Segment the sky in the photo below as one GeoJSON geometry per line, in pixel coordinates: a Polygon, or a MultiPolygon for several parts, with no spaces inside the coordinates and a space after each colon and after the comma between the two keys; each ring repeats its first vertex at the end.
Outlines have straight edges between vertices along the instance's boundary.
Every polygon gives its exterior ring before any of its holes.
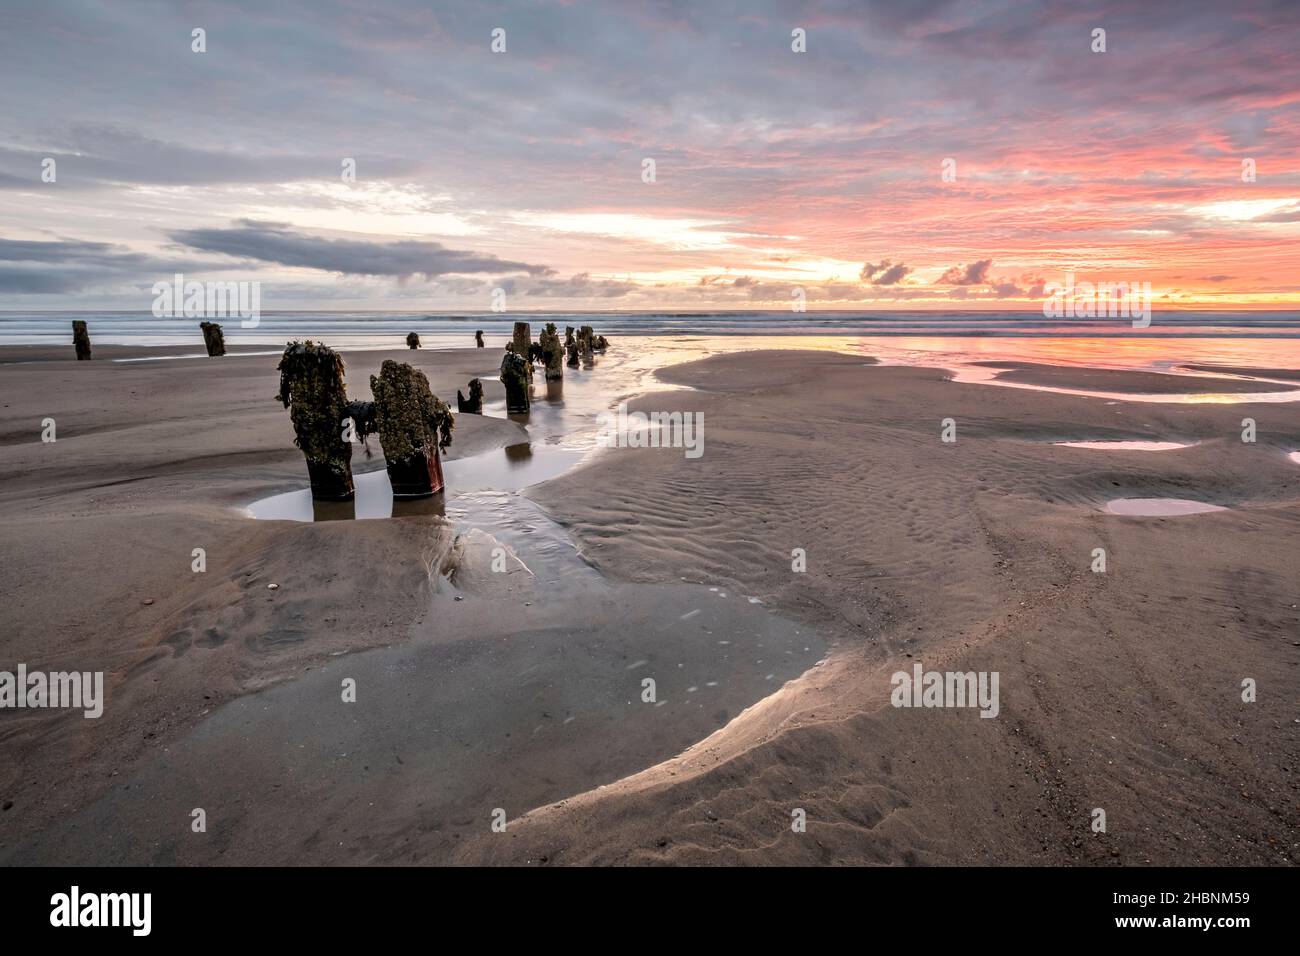
{"type": "Polygon", "coordinates": [[[796,296],[810,309],[1040,309],[1051,282],[1150,282],[1156,308],[1296,308],[1300,301],[1300,3],[915,0],[882,3],[670,2],[203,2],[2,0],[0,21],[0,310],[150,309],[158,281],[259,281],[262,309],[488,311],[495,293],[510,311],[788,309],[796,296]]]}

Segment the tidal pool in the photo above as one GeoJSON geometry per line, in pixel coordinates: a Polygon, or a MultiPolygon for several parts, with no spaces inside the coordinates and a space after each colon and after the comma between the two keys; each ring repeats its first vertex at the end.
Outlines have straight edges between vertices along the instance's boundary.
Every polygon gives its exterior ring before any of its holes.
{"type": "Polygon", "coordinates": [[[522,442],[462,459],[442,461],[446,490],[429,498],[394,501],[387,473],[382,469],[354,475],[355,498],[349,502],[314,502],[309,488],[273,495],[251,503],[246,510],[251,517],[262,520],[289,520],[303,522],[352,519],[363,520],[434,514],[445,517],[447,504],[462,496],[487,490],[513,492],[560,475],[579,462],[584,454],[583,450],[554,445],[522,442]]]}
{"type": "Polygon", "coordinates": [[[1150,516],[1169,517],[1228,510],[1224,507],[1194,500],[1162,497],[1152,498],[1120,498],[1109,501],[1105,509],[1112,514],[1127,516],[1150,516]]]}
{"type": "Polygon", "coordinates": [[[1095,450],[1138,451],[1164,451],[1192,447],[1195,443],[1167,442],[1139,440],[1100,440],[1098,441],[1063,441],[1053,442],[1054,445],[1095,450]]]}

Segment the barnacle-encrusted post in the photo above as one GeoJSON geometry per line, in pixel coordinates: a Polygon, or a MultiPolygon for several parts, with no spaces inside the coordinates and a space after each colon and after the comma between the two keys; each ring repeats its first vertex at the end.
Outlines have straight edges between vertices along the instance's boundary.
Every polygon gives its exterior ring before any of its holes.
{"type": "Polygon", "coordinates": [[[444,485],[439,452],[451,443],[454,421],[449,407],[432,393],[425,373],[409,365],[389,359],[382,363],[380,374],[370,379],[375,408],[375,424],[385,456],[394,498],[423,498],[443,490],[444,485]]]}
{"type": "Polygon", "coordinates": [[[567,355],[567,360],[566,364],[571,367],[578,367],[579,363],[579,351],[577,342],[574,336],[574,327],[570,326],[566,326],[564,345],[567,355]]]}
{"type": "Polygon", "coordinates": [[[515,351],[513,343],[508,345],[500,367],[500,379],[506,388],[507,408],[508,413],[529,413],[530,401],[528,373],[529,364],[526,358],[515,351]]]}
{"type": "Polygon", "coordinates": [[[276,397],[290,412],[295,432],[295,444],[302,450],[307,461],[313,499],[320,500],[351,500],[354,492],[350,462],[352,447],[343,437],[343,420],[349,415],[342,357],[327,346],[307,341],[287,343],[278,368],[280,375],[280,390],[276,397]]]}
{"type": "Polygon", "coordinates": [[[406,343],[409,349],[415,350],[421,348],[419,334],[413,331],[406,336],[406,343]]]}
{"type": "Polygon", "coordinates": [[[200,326],[204,339],[206,349],[209,357],[219,357],[225,355],[224,335],[221,324],[213,322],[201,322],[200,326]]]}
{"type": "Polygon", "coordinates": [[[579,328],[578,337],[578,343],[584,369],[594,367],[594,334],[591,326],[583,326],[579,328]]]}
{"type": "Polygon", "coordinates": [[[72,320],[74,346],[77,360],[91,360],[91,345],[86,321],[82,320],[72,320]]]}
{"type": "Polygon", "coordinates": [[[476,378],[469,381],[469,396],[467,400],[458,389],[457,394],[458,412],[478,414],[482,414],[483,392],[483,387],[480,379],[476,378]]]}
{"type": "Polygon", "coordinates": [[[512,342],[515,353],[519,355],[525,360],[527,380],[531,385],[533,375],[532,361],[530,357],[532,344],[530,323],[525,322],[515,322],[513,328],[513,337],[512,342]]]}
{"type": "Polygon", "coordinates": [[[476,344],[477,348],[484,348],[485,344],[483,338],[483,334],[482,330],[478,330],[475,332],[476,344]]]}
{"type": "Polygon", "coordinates": [[[554,323],[548,323],[543,331],[539,336],[539,343],[542,351],[545,370],[545,376],[548,381],[559,380],[563,378],[563,368],[565,355],[563,346],[554,323]]]}

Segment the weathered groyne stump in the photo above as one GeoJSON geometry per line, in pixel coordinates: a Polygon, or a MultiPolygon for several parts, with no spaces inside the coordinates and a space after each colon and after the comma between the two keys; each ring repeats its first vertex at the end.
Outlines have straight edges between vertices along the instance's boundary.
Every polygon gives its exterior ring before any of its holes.
{"type": "Polygon", "coordinates": [[[295,443],[303,452],[307,462],[313,499],[327,501],[351,500],[354,491],[350,462],[352,446],[343,436],[343,421],[349,415],[342,357],[327,346],[309,341],[287,343],[278,368],[280,375],[280,389],[276,397],[290,412],[295,434],[295,443]]]}
{"type": "Polygon", "coordinates": [[[528,372],[529,364],[526,358],[515,351],[513,343],[507,347],[500,369],[500,379],[505,387],[508,413],[517,413],[528,414],[530,407],[530,392],[528,372]]]}
{"type": "Polygon", "coordinates": [[[513,332],[512,343],[517,354],[524,356],[528,355],[528,347],[531,343],[531,328],[529,323],[518,321],[513,324],[513,332]]]}
{"type": "Polygon", "coordinates": [[[567,355],[567,364],[571,367],[578,367],[579,363],[579,352],[576,340],[574,336],[574,327],[570,326],[566,326],[564,345],[567,355]]]}
{"type": "Polygon", "coordinates": [[[475,332],[476,344],[477,348],[484,348],[485,344],[483,338],[483,334],[482,330],[478,330],[475,332]]]}
{"type": "Polygon", "coordinates": [[[483,387],[480,379],[476,378],[469,382],[469,396],[467,400],[458,389],[457,394],[458,411],[464,413],[481,414],[483,401],[483,387]]]}
{"type": "Polygon", "coordinates": [[[200,326],[204,339],[206,349],[209,357],[218,357],[226,355],[223,330],[220,324],[212,322],[201,322],[200,326]]]}
{"type": "Polygon", "coordinates": [[[409,349],[415,350],[420,348],[420,339],[418,333],[414,332],[409,332],[406,337],[406,343],[409,349]]]}
{"type": "Polygon", "coordinates": [[[439,453],[451,443],[454,420],[448,405],[433,395],[425,373],[407,364],[388,359],[383,362],[378,376],[371,376],[370,383],[374,398],[375,424],[383,450],[394,497],[400,499],[427,497],[443,490],[444,483],[439,453]]]}
{"type": "Polygon", "coordinates": [[[77,360],[91,360],[91,345],[86,321],[82,320],[72,320],[74,346],[77,360]]]}
{"type": "Polygon", "coordinates": [[[539,337],[539,341],[545,370],[545,376],[548,381],[559,380],[563,378],[563,372],[565,352],[554,323],[548,323],[539,337]]]}
{"type": "Polygon", "coordinates": [[[530,324],[526,322],[514,322],[512,343],[514,352],[525,360],[526,366],[527,381],[531,384],[533,376],[532,362],[530,358],[532,345],[530,324]]]}
{"type": "Polygon", "coordinates": [[[594,334],[591,326],[581,326],[577,338],[579,350],[584,368],[594,368],[594,334]]]}
{"type": "Polygon", "coordinates": [[[361,440],[367,459],[373,456],[366,440],[368,436],[377,431],[375,405],[373,401],[353,400],[346,403],[345,410],[345,420],[351,418],[355,437],[361,440]]]}

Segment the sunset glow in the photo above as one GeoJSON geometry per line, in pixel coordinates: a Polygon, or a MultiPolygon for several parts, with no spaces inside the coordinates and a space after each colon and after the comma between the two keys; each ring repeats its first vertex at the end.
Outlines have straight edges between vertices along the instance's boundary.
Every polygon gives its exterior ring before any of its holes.
{"type": "Polygon", "coordinates": [[[221,43],[200,58],[187,45],[190,23],[177,13],[86,10],[80,50],[42,7],[8,13],[0,53],[27,82],[4,87],[0,174],[4,219],[0,287],[7,308],[140,307],[152,282],[174,270],[263,281],[269,308],[488,309],[490,290],[504,288],[514,309],[784,309],[798,286],[813,309],[1038,309],[1044,285],[1072,272],[1085,281],[1149,281],[1157,309],[1289,308],[1300,302],[1295,250],[1300,239],[1300,73],[1288,33],[1300,12],[1196,5],[1088,11],[1071,4],[811,6],[793,15],[778,5],[745,5],[733,11],[559,6],[541,15],[531,6],[370,11],[348,3],[261,11],[253,18],[215,9],[205,26],[221,43]],[[351,65],[345,79],[309,54],[328,44],[351,65]],[[500,21],[511,36],[507,54],[488,51],[489,30],[500,21]],[[379,261],[397,244],[403,260],[389,267],[349,261],[356,249],[379,261]],[[791,28],[807,30],[807,52],[791,51],[791,28]],[[57,184],[41,181],[42,159],[57,160],[57,184]],[[1091,50],[1091,30],[1107,30],[1106,51],[1091,50]],[[111,108],[98,75],[115,76],[111,108]],[[356,179],[339,176],[351,158],[356,179]]]}

